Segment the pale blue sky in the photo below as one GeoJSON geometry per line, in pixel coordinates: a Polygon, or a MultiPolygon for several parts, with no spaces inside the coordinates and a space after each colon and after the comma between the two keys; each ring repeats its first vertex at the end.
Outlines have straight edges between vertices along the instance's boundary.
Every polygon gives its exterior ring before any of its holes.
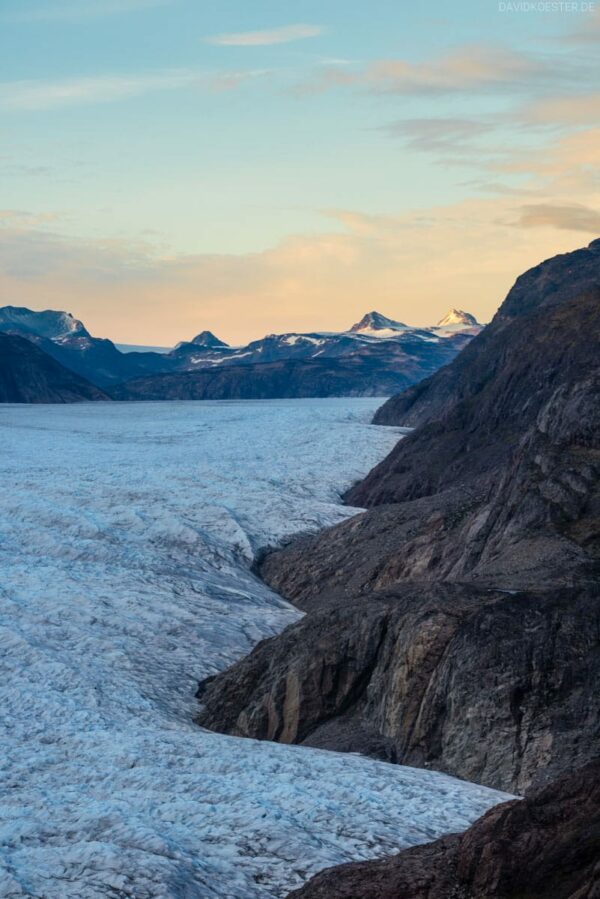
{"type": "MultiPolygon", "coordinates": [[[[592,124],[598,43],[577,34],[599,21],[591,13],[500,13],[498,2],[463,0],[457,3],[341,2],[205,2],[178,0],[3,0],[0,10],[1,201],[10,228],[32,227],[65,240],[94,242],[106,252],[127,245],[134,260],[140,251],[169,260],[191,254],[243,256],[272,250],[287,240],[341,234],[347,231],[346,212],[383,221],[416,214],[415,227],[426,227],[431,208],[506,196],[531,178],[531,166],[523,171],[514,159],[544,153],[566,136],[592,124]],[[584,122],[571,122],[555,105],[576,98],[585,105],[584,122]]],[[[28,270],[21,254],[19,271],[28,270]]]]}

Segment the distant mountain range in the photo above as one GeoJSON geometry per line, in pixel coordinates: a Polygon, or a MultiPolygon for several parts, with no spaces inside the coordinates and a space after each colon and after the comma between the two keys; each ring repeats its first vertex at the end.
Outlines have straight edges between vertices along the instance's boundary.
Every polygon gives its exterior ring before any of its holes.
{"type": "Polygon", "coordinates": [[[39,313],[23,307],[0,307],[0,331],[27,339],[56,362],[118,399],[201,399],[389,395],[420,381],[451,361],[482,328],[471,314],[453,308],[437,325],[425,328],[411,327],[372,310],[347,331],[273,334],[240,347],[231,347],[208,330],[168,351],[127,346],[124,353],[112,341],[92,336],[83,323],[69,313],[49,310],[39,313]]]}

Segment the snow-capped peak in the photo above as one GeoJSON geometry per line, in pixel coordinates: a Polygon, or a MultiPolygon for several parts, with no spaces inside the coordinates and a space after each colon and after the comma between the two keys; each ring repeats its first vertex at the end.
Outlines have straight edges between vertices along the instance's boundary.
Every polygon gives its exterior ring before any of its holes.
{"type": "Polygon", "coordinates": [[[459,325],[466,327],[477,327],[478,325],[477,319],[470,313],[452,307],[445,316],[438,322],[437,327],[445,327],[459,325]]]}
{"type": "Polygon", "coordinates": [[[69,313],[61,311],[48,310],[37,312],[24,307],[5,306],[0,309],[0,330],[13,330],[23,333],[27,333],[54,340],[62,340],[72,337],[90,337],[89,333],[81,321],[75,318],[69,313]]]}
{"type": "Polygon", "coordinates": [[[389,336],[395,332],[406,330],[407,326],[402,323],[389,318],[376,311],[372,311],[364,315],[362,319],[350,328],[350,332],[364,334],[371,336],[389,336]]]}
{"type": "Polygon", "coordinates": [[[229,346],[225,342],[216,337],[210,330],[204,330],[193,338],[190,342],[196,346],[209,347],[224,347],[229,346]]]}

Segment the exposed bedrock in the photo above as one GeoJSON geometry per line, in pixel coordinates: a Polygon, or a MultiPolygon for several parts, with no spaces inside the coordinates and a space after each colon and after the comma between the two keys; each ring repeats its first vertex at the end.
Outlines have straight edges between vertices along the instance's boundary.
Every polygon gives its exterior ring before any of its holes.
{"type": "Polygon", "coordinates": [[[529,795],[522,801],[514,801],[497,806],[472,825],[464,834],[447,836],[432,843],[407,850],[393,857],[373,862],[359,862],[336,867],[319,874],[302,888],[289,895],[295,899],[598,899],[600,895],[600,763],[596,762],[529,795]]]}
{"type": "Polygon", "coordinates": [[[279,636],[260,643],[248,657],[200,687],[201,712],[198,719],[202,726],[240,736],[364,753],[407,764],[433,768],[492,787],[517,792],[595,757],[600,745],[600,604],[597,590],[569,590],[511,595],[446,586],[432,588],[406,587],[393,594],[373,594],[349,600],[329,599],[279,636]]]}
{"type": "Polygon", "coordinates": [[[259,570],[270,586],[308,613],[307,617],[201,688],[200,723],[217,730],[261,738],[366,752],[405,763],[428,766],[505,790],[521,791],[593,758],[599,736],[600,600],[600,240],[586,248],[545,262],[519,278],[491,324],[447,368],[384,406],[386,422],[417,426],[367,478],[348,493],[348,500],[369,510],[318,535],[302,538],[263,559],[259,570]]]}

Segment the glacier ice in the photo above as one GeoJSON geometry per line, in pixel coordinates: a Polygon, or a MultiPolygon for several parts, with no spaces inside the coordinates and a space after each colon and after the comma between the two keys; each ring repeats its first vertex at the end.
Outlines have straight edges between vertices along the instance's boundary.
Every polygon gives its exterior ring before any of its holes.
{"type": "Polygon", "coordinates": [[[250,566],[257,550],[294,534],[332,524],[354,512],[340,505],[339,492],[375,464],[398,439],[395,430],[368,425],[378,400],[346,399],[215,403],[95,404],[71,406],[0,406],[0,450],[3,463],[2,505],[0,509],[0,769],[0,896],[51,899],[105,897],[196,899],[281,896],[319,869],[342,861],[381,855],[464,827],[504,795],[439,774],[385,764],[355,756],[242,740],[204,731],[193,724],[196,682],[246,654],[257,641],[282,629],[300,614],[253,576],[250,566]]]}

